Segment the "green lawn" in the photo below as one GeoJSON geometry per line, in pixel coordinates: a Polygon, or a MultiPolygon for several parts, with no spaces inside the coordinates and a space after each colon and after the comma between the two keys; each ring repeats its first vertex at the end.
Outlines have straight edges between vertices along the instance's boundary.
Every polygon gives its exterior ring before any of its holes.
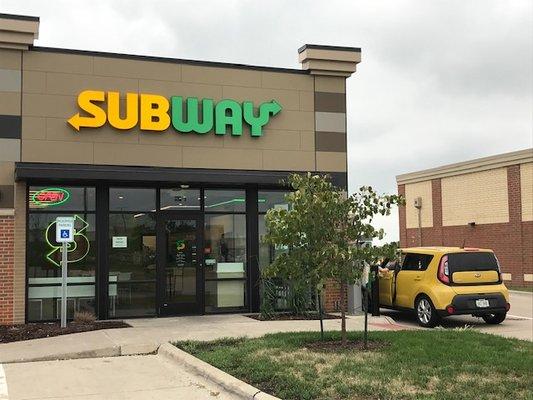
{"type": "MultiPolygon", "coordinates": [[[[455,399],[533,399],[533,344],[529,342],[503,338],[470,330],[451,330],[436,329],[421,331],[371,332],[369,337],[389,344],[373,353],[353,350],[324,351],[308,350],[305,344],[318,340],[318,334],[309,332],[273,334],[257,339],[225,339],[212,342],[180,342],[175,345],[203,360],[269,393],[284,399],[455,399]]],[[[327,340],[339,339],[339,333],[327,332],[327,340]]],[[[361,339],[362,333],[350,333],[350,339],[361,339]]]]}

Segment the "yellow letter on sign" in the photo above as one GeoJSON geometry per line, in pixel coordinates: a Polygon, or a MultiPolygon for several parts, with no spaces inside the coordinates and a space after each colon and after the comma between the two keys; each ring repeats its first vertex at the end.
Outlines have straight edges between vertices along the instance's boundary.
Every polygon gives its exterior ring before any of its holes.
{"type": "Polygon", "coordinates": [[[126,93],[126,113],[124,118],[121,118],[120,113],[120,94],[117,92],[108,92],[108,110],[107,114],[110,125],[117,129],[124,130],[130,129],[136,126],[138,122],[138,94],[134,93],[126,93]]]}
{"type": "Polygon", "coordinates": [[[158,95],[141,94],[140,97],[141,109],[140,126],[140,130],[162,131],[166,130],[170,124],[170,117],[168,113],[169,109],[169,101],[165,97],[158,95]]]}
{"type": "Polygon", "coordinates": [[[105,100],[105,92],[101,91],[94,91],[88,90],[81,92],[78,96],[78,104],[81,110],[85,111],[90,117],[82,116],[78,113],[71,117],[68,121],[75,129],[79,131],[81,127],[88,127],[95,128],[103,126],[107,119],[105,111],[93,102],[101,102],[105,100]]]}

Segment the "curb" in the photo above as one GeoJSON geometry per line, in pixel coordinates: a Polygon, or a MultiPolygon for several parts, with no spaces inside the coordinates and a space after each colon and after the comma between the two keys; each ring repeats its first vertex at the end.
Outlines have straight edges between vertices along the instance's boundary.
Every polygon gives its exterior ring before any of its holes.
{"type": "Polygon", "coordinates": [[[533,295],[533,292],[517,290],[513,290],[509,289],[507,290],[511,293],[518,294],[526,294],[533,295]]]}
{"type": "Polygon", "coordinates": [[[154,343],[155,344],[149,344],[127,345],[108,347],[97,349],[66,353],[54,354],[23,358],[10,359],[0,361],[1,364],[8,364],[34,362],[45,361],[68,360],[76,359],[95,358],[113,357],[124,356],[141,355],[156,354],[158,349],[159,345],[154,343]]]}
{"type": "Polygon", "coordinates": [[[187,366],[191,372],[202,377],[206,378],[220,386],[229,392],[236,395],[242,399],[255,400],[282,400],[278,398],[262,391],[234,377],[178,348],[170,343],[163,343],[158,350],[158,354],[176,363],[187,366]]]}

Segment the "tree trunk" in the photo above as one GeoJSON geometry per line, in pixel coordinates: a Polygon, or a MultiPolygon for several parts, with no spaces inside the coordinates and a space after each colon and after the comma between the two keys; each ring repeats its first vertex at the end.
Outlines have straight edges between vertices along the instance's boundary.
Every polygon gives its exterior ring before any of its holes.
{"type": "Polygon", "coordinates": [[[318,295],[318,309],[319,313],[320,329],[320,336],[322,341],[324,341],[324,334],[323,317],[322,298],[322,290],[319,290],[318,295]]]}
{"type": "Polygon", "coordinates": [[[347,285],[345,282],[341,282],[340,293],[340,297],[341,297],[340,301],[341,315],[341,337],[342,345],[346,345],[347,343],[346,319],[345,302],[346,295],[347,289],[347,285]]]}

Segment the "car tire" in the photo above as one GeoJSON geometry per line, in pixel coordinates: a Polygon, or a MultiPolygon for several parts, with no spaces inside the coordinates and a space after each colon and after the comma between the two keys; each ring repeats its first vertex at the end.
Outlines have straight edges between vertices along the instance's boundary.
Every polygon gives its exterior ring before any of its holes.
{"type": "Polygon", "coordinates": [[[501,312],[503,313],[498,313],[482,315],[483,320],[488,324],[499,324],[504,321],[506,317],[506,312],[501,312]]]}
{"type": "Polygon", "coordinates": [[[423,327],[430,328],[435,327],[438,323],[440,319],[430,299],[425,296],[421,296],[416,300],[415,309],[415,314],[418,324],[423,327]]]}

